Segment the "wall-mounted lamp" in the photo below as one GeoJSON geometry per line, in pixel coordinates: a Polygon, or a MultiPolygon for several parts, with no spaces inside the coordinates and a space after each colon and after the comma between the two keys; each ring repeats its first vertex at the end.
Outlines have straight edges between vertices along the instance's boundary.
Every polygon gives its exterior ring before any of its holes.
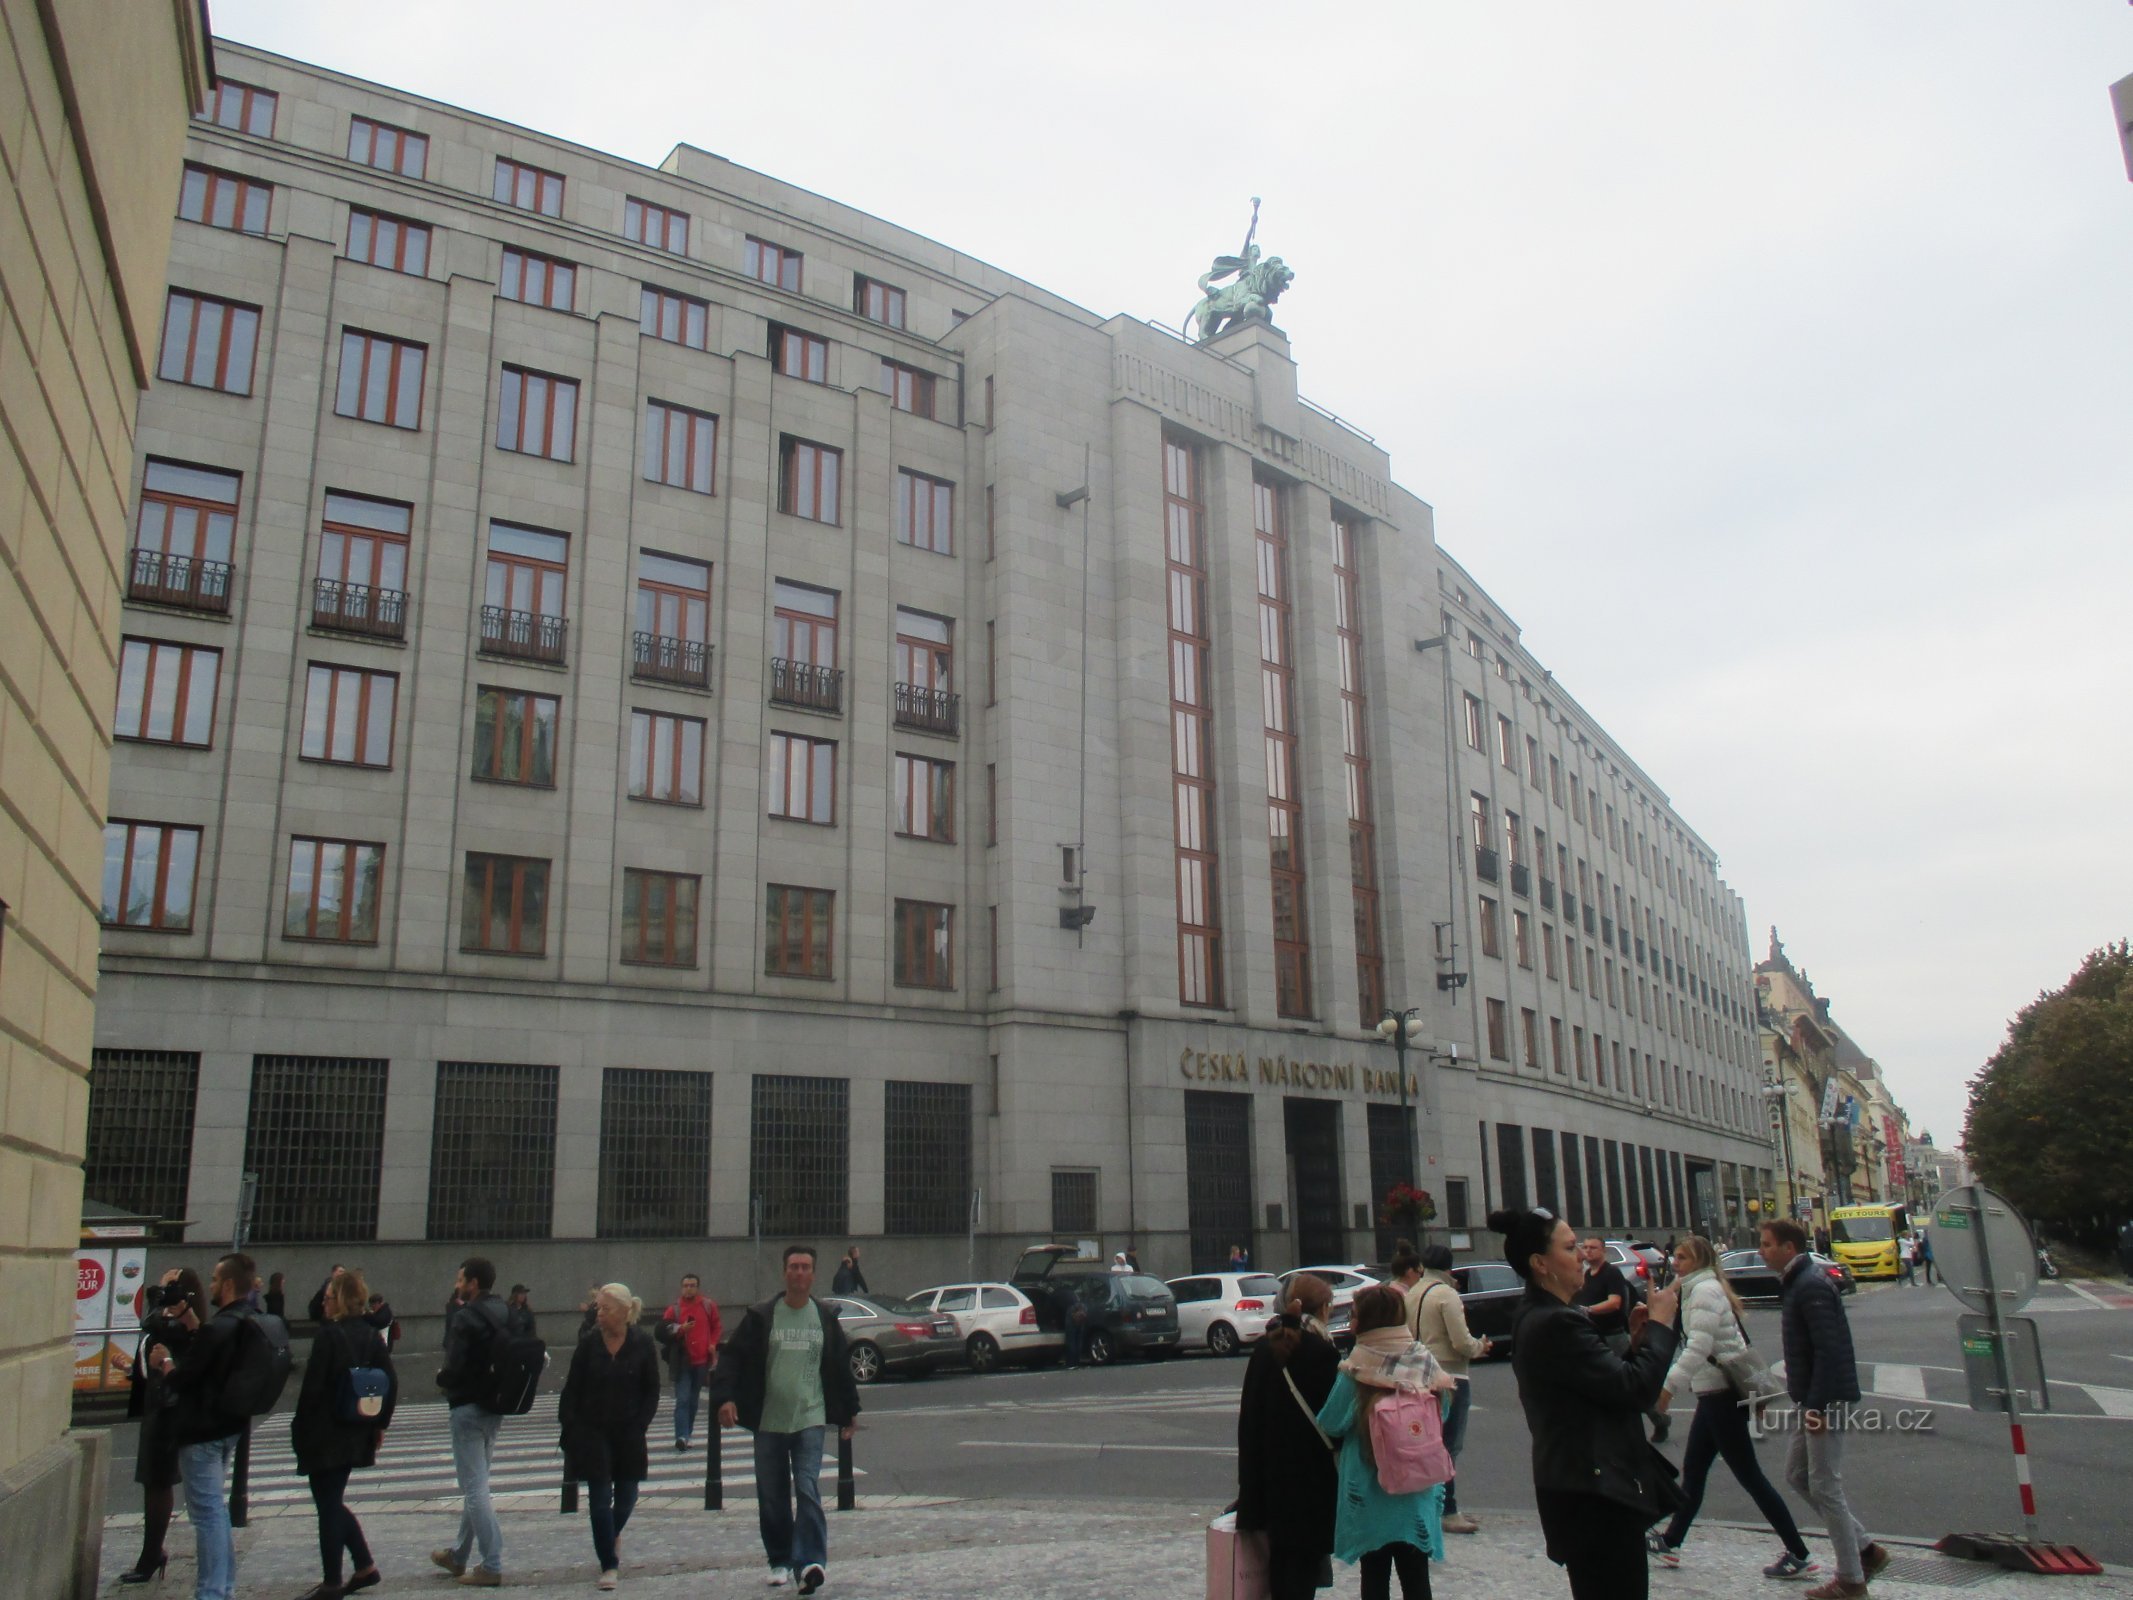
{"type": "Polygon", "coordinates": [[[1055,493],[1055,501],[1060,508],[1067,509],[1089,499],[1089,488],[1084,485],[1070,490],[1055,493]]]}
{"type": "Polygon", "coordinates": [[[1439,635],[1414,641],[1414,649],[1418,652],[1425,652],[1433,648],[1442,646],[1447,643],[1447,635],[1439,635]]]}

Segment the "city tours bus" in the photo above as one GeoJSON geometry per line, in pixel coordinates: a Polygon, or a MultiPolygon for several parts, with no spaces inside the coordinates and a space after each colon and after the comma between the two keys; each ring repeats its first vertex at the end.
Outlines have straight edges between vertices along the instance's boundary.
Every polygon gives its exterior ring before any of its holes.
{"type": "Polygon", "coordinates": [[[1835,1206],[1830,1211],[1831,1254],[1860,1280],[1898,1278],[1901,1274],[1899,1237],[1910,1227],[1905,1207],[1893,1201],[1835,1206]]]}

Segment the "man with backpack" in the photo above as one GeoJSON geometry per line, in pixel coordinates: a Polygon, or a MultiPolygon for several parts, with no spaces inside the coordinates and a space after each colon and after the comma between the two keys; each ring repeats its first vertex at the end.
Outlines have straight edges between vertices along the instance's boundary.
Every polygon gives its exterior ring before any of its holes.
{"type": "Polygon", "coordinates": [[[171,1398],[171,1429],[179,1443],[178,1460],[188,1515],[195,1529],[197,1569],[194,1600],[229,1600],[235,1584],[235,1553],[227,1502],[226,1481],[239,1438],[252,1416],[271,1410],[290,1369],[286,1327],[280,1319],[253,1312],[249,1299],[258,1279],[252,1258],[234,1253],[217,1260],[207,1291],[215,1312],[204,1325],[197,1323],[190,1305],[180,1305],[176,1320],[196,1331],[181,1360],[173,1361],[167,1346],[157,1345],[153,1357],[171,1398]]]}
{"type": "Polygon", "coordinates": [[[497,1405],[498,1361],[512,1343],[503,1301],[494,1295],[495,1266],[484,1257],[466,1258],[455,1279],[455,1299],[461,1302],[447,1324],[444,1366],[436,1378],[447,1399],[455,1475],[464,1505],[454,1546],[431,1552],[431,1561],[468,1586],[499,1586],[502,1581],[503,1536],[490,1493],[490,1464],[505,1409],[497,1405]],[[480,1565],[470,1565],[478,1543],[480,1565]]]}

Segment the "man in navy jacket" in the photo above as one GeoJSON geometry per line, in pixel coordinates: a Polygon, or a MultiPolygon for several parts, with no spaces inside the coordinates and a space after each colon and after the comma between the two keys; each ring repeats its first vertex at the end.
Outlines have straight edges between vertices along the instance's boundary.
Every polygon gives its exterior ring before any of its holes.
{"type": "Polygon", "coordinates": [[[1781,1277],[1782,1338],[1788,1393],[1798,1408],[1800,1427],[1791,1438],[1786,1469],[1789,1485],[1823,1515],[1835,1551],[1836,1578],[1808,1592],[1807,1600],[1854,1600],[1868,1593],[1867,1580],[1887,1564],[1890,1554],[1870,1537],[1849,1508],[1842,1482],[1843,1442],[1850,1408],[1861,1396],[1852,1340],[1837,1288],[1807,1255],[1805,1233],[1792,1219],[1780,1218],[1762,1223],[1759,1250],[1766,1264],[1781,1277]]]}

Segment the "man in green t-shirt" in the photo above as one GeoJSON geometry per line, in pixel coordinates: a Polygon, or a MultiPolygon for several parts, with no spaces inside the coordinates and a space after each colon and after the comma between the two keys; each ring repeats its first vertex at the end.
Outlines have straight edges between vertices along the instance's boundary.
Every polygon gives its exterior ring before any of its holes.
{"type": "Polygon", "coordinates": [[[712,1376],[721,1426],[747,1426],[753,1433],[759,1521],[773,1588],[797,1581],[801,1595],[812,1595],[826,1581],[827,1527],[819,1489],[826,1426],[835,1425],[848,1440],[860,1407],[846,1342],[834,1310],[811,1296],[817,1255],[812,1247],[794,1244],[784,1252],[784,1293],[747,1310],[712,1376]]]}

